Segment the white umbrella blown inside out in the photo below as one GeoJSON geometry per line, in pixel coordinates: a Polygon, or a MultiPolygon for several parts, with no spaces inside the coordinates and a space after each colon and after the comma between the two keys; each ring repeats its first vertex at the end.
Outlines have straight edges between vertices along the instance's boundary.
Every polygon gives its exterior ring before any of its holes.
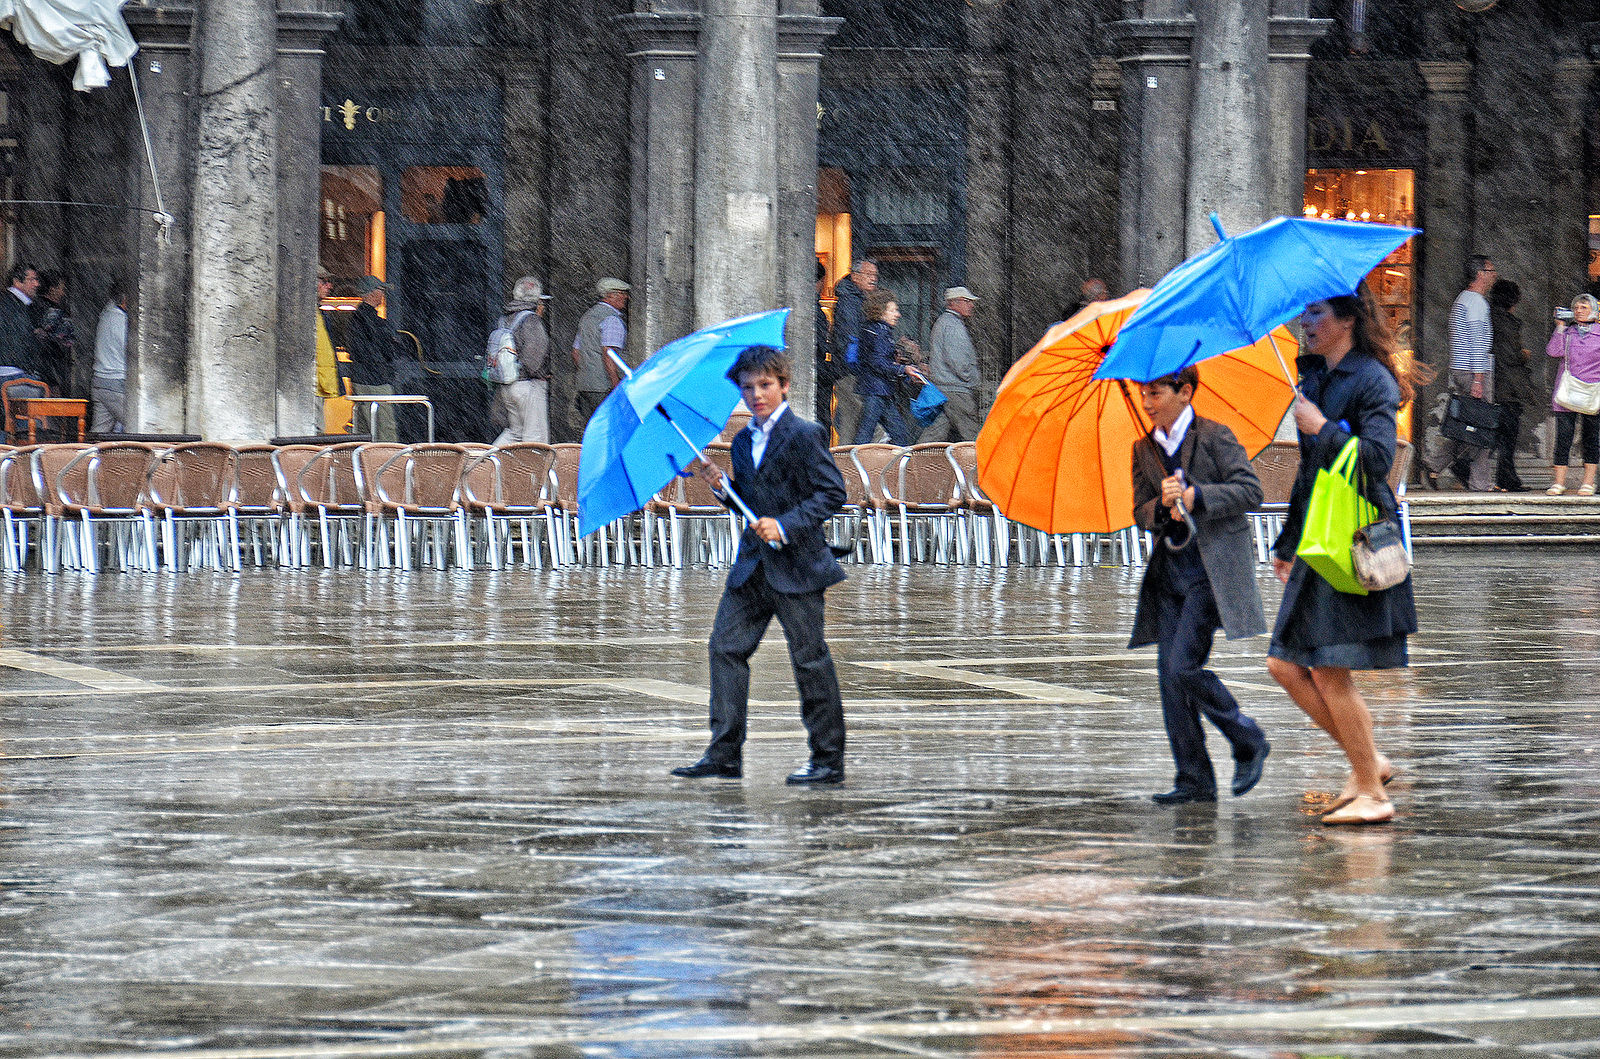
{"type": "Polygon", "coordinates": [[[151,174],[156,207],[155,214],[164,235],[173,220],[165,211],[137,78],[130,61],[138,48],[120,12],[125,0],[0,0],[0,29],[10,28],[17,39],[38,57],[60,66],[76,58],[78,63],[72,87],[85,92],[110,85],[110,66],[128,68],[151,174]]]}

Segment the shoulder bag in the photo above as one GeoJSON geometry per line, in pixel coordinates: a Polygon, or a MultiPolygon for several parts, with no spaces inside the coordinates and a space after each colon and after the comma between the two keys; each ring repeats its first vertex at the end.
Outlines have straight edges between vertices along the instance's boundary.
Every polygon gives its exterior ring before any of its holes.
{"type": "Polygon", "coordinates": [[[1567,352],[1563,355],[1562,374],[1553,396],[1555,403],[1568,410],[1585,415],[1592,415],[1600,413],[1600,381],[1592,382],[1583,382],[1572,375],[1567,362],[1571,340],[1569,331],[1565,343],[1567,352]]]}

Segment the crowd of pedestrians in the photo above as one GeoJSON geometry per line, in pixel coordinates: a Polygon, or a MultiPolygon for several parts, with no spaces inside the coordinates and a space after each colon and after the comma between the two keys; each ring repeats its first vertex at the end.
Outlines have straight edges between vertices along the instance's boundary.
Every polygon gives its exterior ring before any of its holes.
{"type": "Polygon", "coordinates": [[[1468,491],[1524,492],[1529,489],[1516,468],[1516,455],[1532,429],[1543,420],[1542,407],[1548,390],[1554,433],[1550,496],[1568,494],[1568,466],[1574,441],[1579,441],[1584,472],[1575,494],[1588,497],[1596,493],[1596,467],[1600,460],[1600,302],[1590,293],[1579,293],[1568,308],[1555,309],[1554,330],[1546,345],[1547,360],[1554,365],[1554,383],[1546,387],[1540,361],[1524,341],[1524,323],[1517,312],[1523,296],[1519,284],[1501,277],[1491,258],[1476,254],[1467,260],[1464,287],[1452,305],[1449,321],[1449,366],[1447,391],[1456,406],[1467,400],[1481,403],[1477,411],[1495,424],[1488,445],[1450,437],[1439,426],[1429,433],[1422,474],[1429,486],[1440,489],[1445,473],[1468,491]]]}

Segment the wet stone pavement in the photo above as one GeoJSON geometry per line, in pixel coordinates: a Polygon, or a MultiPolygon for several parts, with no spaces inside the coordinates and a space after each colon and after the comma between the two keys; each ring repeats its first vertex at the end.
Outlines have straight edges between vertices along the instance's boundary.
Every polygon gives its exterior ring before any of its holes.
{"type": "MultiPolygon", "coordinates": [[[[1264,677],[1264,639],[1219,645],[1216,665],[1275,743],[1264,782],[1247,798],[1163,810],[1146,798],[1171,780],[1149,651],[1124,650],[1137,575],[1125,570],[860,570],[830,594],[830,624],[850,718],[849,780],[841,789],[797,790],[781,783],[805,752],[781,636],[757,654],[752,731],[743,781],[675,781],[666,770],[696,757],[704,742],[705,637],[721,581],[716,571],[643,571],[35,577],[0,579],[0,1054],[612,1056],[1600,1056],[1600,555],[1593,551],[1426,550],[1411,671],[1364,681],[1397,776],[1395,824],[1362,832],[1319,827],[1314,806],[1342,783],[1341,758],[1264,677]]],[[[1225,781],[1225,743],[1211,743],[1225,781]]]]}

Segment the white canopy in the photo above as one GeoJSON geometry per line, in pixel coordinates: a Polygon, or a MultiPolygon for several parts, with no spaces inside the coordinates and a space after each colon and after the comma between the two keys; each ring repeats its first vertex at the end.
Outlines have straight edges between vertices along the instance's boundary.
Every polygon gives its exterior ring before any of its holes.
{"type": "Polygon", "coordinates": [[[107,86],[110,81],[108,65],[125,66],[138,49],[120,13],[124,0],[0,0],[0,30],[9,25],[17,38],[36,55],[54,64],[64,64],[75,57],[80,61],[72,83],[80,92],[107,86]]]}

